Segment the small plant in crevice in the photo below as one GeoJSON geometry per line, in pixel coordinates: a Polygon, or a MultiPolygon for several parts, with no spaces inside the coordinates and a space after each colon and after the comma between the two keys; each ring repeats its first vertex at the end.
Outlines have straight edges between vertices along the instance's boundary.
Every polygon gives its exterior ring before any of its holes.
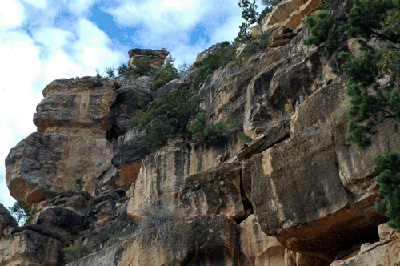
{"type": "Polygon", "coordinates": [[[91,252],[92,248],[92,243],[90,242],[86,244],[83,244],[81,240],[77,240],[73,243],[75,244],[70,244],[69,246],[62,249],[64,253],[64,260],[68,263],[81,258],[87,255],[91,252]]]}
{"type": "Polygon", "coordinates": [[[253,139],[246,135],[244,131],[242,131],[239,136],[244,146],[247,142],[248,143],[251,142],[253,139]]]}
{"type": "Polygon", "coordinates": [[[335,111],[331,113],[330,116],[330,117],[332,121],[336,120],[336,119],[338,116],[338,111],[335,111]]]}
{"type": "Polygon", "coordinates": [[[84,182],[82,178],[77,178],[79,179],[75,179],[74,184],[74,188],[75,190],[82,191],[83,187],[86,182],[85,181],[84,182]]]}
{"type": "Polygon", "coordinates": [[[17,220],[18,224],[31,224],[33,221],[34,216],[39,212],[36,208],[30,209],[29,205],[22,200],[17,200],[12,207],[9,207],[9,210],[12,216],[17,220]]]}
{"type": "Polygon", "coordinates": [[[118,242],[121,237],[125,237],[131,234],[132,234],[137,231],[137,227],[135,225],[135,227],[122,231],[118,231],[113,233],[108,236],[109,237],[107,241],[104,246],[104,248],[107,248],[111,246],[115,243],[118,242]]]}

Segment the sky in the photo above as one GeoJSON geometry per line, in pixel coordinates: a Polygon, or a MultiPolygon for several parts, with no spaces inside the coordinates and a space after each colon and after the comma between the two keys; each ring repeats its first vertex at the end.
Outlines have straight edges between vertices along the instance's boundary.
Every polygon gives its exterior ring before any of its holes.
{"type": "Polygon", "coordinates": [[[36,126],[32,123],[37,104],[43,99],[41,92],[45,86],[55,79],[89,76],[95,76],[98,70],[103,76],[107,67],[116,68],[129,60],[128,51],[133,48],[156,49],[166,48],[174,59],[176,68],[183,63],[191,64],[195,61],[197,54],[218,42],[233,41],[243,20],[236,0],[222,0],[216,1],[202,0],[32,0],[1,0],[0,21],[0,128],[1,135],[0,150],[0,203],[7,207],[12,206],[14,202],[6,186],[5,175],[5,159],[11,148],[31,133],[36,131],[36,126]]]}

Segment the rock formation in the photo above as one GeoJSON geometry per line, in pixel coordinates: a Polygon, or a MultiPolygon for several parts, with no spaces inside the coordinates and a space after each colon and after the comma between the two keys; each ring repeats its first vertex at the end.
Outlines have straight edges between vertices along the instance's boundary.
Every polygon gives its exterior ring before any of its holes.
{"type": "Polygon", "coordinates": [[[138,60],[140,60],[146,56],[150,59],[150,65],[155,68],[157,68],[161,67],[169,53],[165,48],[162,48],[162,50],[158,50],[144,49],[134,48],[136,49],[132,49],[128,52],[130,59],[128,65],[132,66],[133,67],[134,66],[133,61],[138,60]]]}
{"type": "MultiPolygon", "coordinates": [[[[183,139],[170,140],[166,146],[155,151],[149,151],[143,139],[145,131],[137,129],[127,130],[127,122],[130,117],[153,106],[161,96],[182,87],[190,87],[196,75],[196,69],[155,91],[152,77],[104,79],[89,77],[67,80],[55,80],[44,89],[42,102],[38,105],[34,120],[38,130],[14,147],[7,158],[7,183],[13,196],[38,209],[33,225],[18,226],[5,208],[0,207],[0,265],[208,265],[285,266],[392,265],[400,261],[400,235],[386,226],[387,217],[375,211],[374,201],[379,195],[373,166],[375,157],[388,150],[400,150],[398,139],[392,132],[390,123],[381,124],[370,148],[361,151],[346,139],[347,129],[350,118],[347,113],[348,107],[344,94],[347,85],[336,56],[340,50],[353,50],[346,41],[336,49],[302,45],[302,40],[311,34],[303,19],[317,8],[319,1],[291,0],[279,4],[263,22],[263,27],[271,31],[275,46],[250,56],[242,67],[222,67],[207,77],[199,90],[208,121],[243,122],[243,131],[254,140],[247,143],[239,138],[239,133],[227,135],[216,141],[190,141],[183,139]],[[84,180],[83,191],[73,190],[75,179],[84,180]],[[67,246],[82,258],[70,262],[67,246]]],[[[129,53],[132,60],[148,54],[154,64],[159,66],[168,54],[165,50],[153,51],[132,49],[129,53]]],[[[344,16],[353,2],[336,0],[334,15],[344,16]]],[[[219,50],[216,45],[198,55],[198,60],[219,50]]]]}

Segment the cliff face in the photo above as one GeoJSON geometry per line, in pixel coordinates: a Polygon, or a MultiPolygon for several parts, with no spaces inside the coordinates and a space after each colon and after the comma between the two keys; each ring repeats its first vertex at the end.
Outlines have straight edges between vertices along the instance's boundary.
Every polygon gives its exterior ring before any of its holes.
{"type": "MultiPolygon", "coordinates": [[[[105,79],[86,77],[75,80],[55,80],[43,90],[44,100],[38,105],[34,120],[38,130],[13,148],[7,158],[7,183],[13,196],[40,210],[34,224],[18,228],[6,210],[1,212],[0,265],[63,265],[68,256],[60,250],[78,239],[91,248],[91,254],[67,265],[283,265],[287,266],[314,265],[392,265],[400,261],[400,236],[385,225],[387,218],[375,210],[374,203],[379,185],[374,180],[373,158],[389,150],[400,150],[400,145],[389,123],[381,125],[371,147],[362,151],[346,140],[349,118],[346,112],[349,106],[345,95],[346,81],[341,72],[337,58],[338,50],[352,50],[345,41],[335,50],[303,45],[302,40],[311,36],[303,18],[314,11],[319,1],[291,0],[278,5],[264,21],[264,28],[290,27],[293,34],[289,35],[281,28],[271,37],[285,41],[250,57],[242,67],[220,68],[206,79],[199,91],[209,121],[233,120],[243,116],[245,133],[255,139],[250,143],[244,143],[236,136],[213,142],[189,142],[177,139],[152,154],[143,140],[144,131],[132,130],[125,133],[127,120],[162,95],[180,87],[191,86],[196,70],[154,92],[150,77],[105,79]],[[75,180],[81,178],[84,182],[83,191],[72,191],[75,180]],[[130,87],[142,98],[140,102],[127,92],[130,87]],[[42,246],[48,256],[34,255],[42,246]]],[[[334,16],[344,16],[352,5],[352,1],[334,1],[334,16]]],[[[219,49],[215,46],[199,55],[199,59],[219,49]]]]}

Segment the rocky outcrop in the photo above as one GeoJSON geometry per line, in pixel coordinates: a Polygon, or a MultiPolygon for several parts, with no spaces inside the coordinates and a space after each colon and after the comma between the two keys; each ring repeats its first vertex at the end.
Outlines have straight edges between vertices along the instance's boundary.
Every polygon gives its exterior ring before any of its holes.
{"type": "Polygon", "coordinates": [[[132,49],[128,52],[130,59],[128,64],[133,67],[134,67],[133,61],[137,60],[141,60],[143,57],[147,56],[150,60],[150,65],[155,68],[157,68],[161,67],[169,53],[165,48],[162,48],[162,50],[158,50],[144,49],[134,48],[136,49],[132,49]]]}
{"type": "Polygon", "coordinates": [[[62,260],[61,250],[64,246],[64,244],[59,237],[54,238],[55,234],[44,230],[37,230],[37,228],[28,226],[14,231],[10,236],[3,236],[0,240],[0,265],[36,265],[55,266],[62,265],[63,259],[62,260]]]}
{"type": "Polygon", "coordinates": [[[0,238],[2,237],[4,229],[9,228],[17,227],[18,225],[18,224],[14,217],[11,216],[9,211],[2,205],[4,204],[0,204],[0,238]]]}
{"type": "Polygon", "coordinates": [[[161,224],[156,224],[144,231],[141,231],[131,238],[118,248],[114,263],[117,265],[153,265],[157,266],[166,265],[186,265],[190,264],[197,265],[236,265],[239,257],[239,252],[237,242],[237,231],[234,221],[223,216],[202,216],[197,218],[172,220],[173,221],[165,221],[161,224]]]}
{"type": "Polygon", "coordinates": [[[14,198],[23,200],[29,204],[45,199],[44,191],[49,191],[60,192],[74,189],[74,183],[75,179],[81,178],[86,182],[84,188],[93,194],[98,182],[98,178],[107,170],[113,157],[113,146],[105,138],[101,139],[91,138],[82,138],[36,132],[29,136],[12,149],[6,160],[7,174],[7,184],[10,189],[10,193],[14,198]]]}

